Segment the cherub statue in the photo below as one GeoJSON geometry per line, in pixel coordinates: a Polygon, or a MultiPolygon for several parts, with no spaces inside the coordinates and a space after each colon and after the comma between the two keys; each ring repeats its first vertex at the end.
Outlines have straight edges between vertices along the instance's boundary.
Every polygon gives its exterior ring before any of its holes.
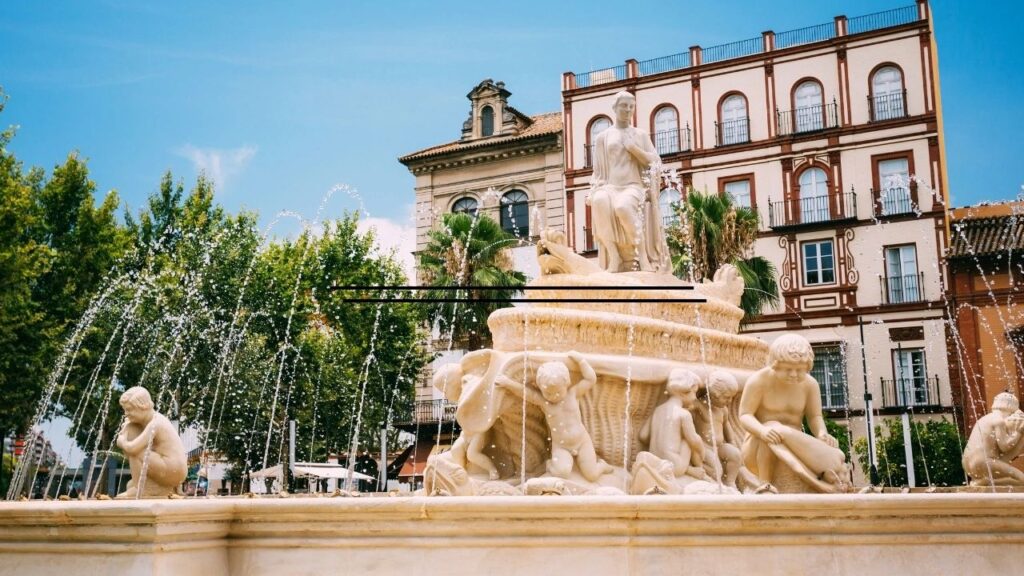
{"type": "Polygon", "coordinates": [[[962,464],[965,472],[970,478],[972,486],[989,486],[1024,485],[1024,473],[1011,464],[1024,450],[1024,412],[1020,412],[1018,399],[1008,391],[997,395],[993,402],[991,412],[977,421],[970,435],[963,453],[962,464]]]}
{"type": "MultiPolygon", "coordinates": [[[[484,453],[486,442],[486,431],[468,427],[463,429],[459,437],[453,444],[448,453],[455,464],[465,468],[471,463],[487,471],[489,480],[495,480],[499,479],[499,473],[491,458],[484,453]]],[[[433,386],[443,393],[450,402],[458,404],[463,393],[463,388],[467,378],[460,363],[453,363],[446,365],[436,372],[433,378],[433,386]]]]}
{"type": "Polygon", "coordinates": [[[669,396],[668,400],[656,407],[651,417],[643,426],[640,432],[640,441],[648,443],[650,453],[657,457],[672,463],[675,477],[680,478],[687,476],[697,479],[707,479],[703,467],[705,446],[695,427],[691,411],[696,408],[699,377],[690,370],[677,368],[671,371],[666,386],[666,392],[669,396]]]}
{"type": "Polygon", "coordinates": [[[582,375],[581,380],[573,385],[566,363],[555,361],[543,363],[536,371],[536,383],[540,393],[508,378],[497,378],[496,384],[520,396],[525,395],[526,401],[539,407],[544,414],[551,438],[551,456],[546,465],[548,474],[562,478],[569,478],[575,462],[586,481],[595,482],[603,475],[613,471],[612,467],[597,457],[591,437],[583,424],[579,400],[596,382],[596,373],[588,362],[577,352],[569,352],[568,357],[578,368],[582,375]]]}
{"type": "Polygon", "coordinates": [[[761,481],[780,487],[775,477],[779,467],[788,468],[808,488],[817,492],[830,493],[848,489],[845,457],[835,438],[828,434],[823,417],[818,383],[809,374],[814,358],[813,350],[808,341],[797,334],[786,334],[775,340],[769,348],[769,365],[753,374],[745,384],[741,397],[739,410],[741,426],[749,433],[742,447],[743,462],[761,481]],[[810,435],[803,432],[803,419],[807,420],[810,435]]]}
{"type": "Polygon", "coordinates": [[[160,498],[179,493],[181,484],[187,476],[187,464],[185,450],[175,428],[165,416],[156,412],[150,395],[146,389],[136,386],[125,391],[118,401],[124,410],[127,421],[116,441],[118,446],[128,458],[132,477],[125,491],[117,495],[118,499],[131,498],[160,498]],[[140,485],[145,467],[145,485],[140,485]]]}

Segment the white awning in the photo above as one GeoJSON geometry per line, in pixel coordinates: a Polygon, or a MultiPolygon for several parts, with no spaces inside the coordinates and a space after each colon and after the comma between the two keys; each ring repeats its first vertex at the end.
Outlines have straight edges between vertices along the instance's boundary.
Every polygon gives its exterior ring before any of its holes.
{"type": "Polygon", "coordinates": [[[268,478],[266,477],[283,478],[281,463],[277,465],[273,466],[257,471],[250,472],[250,478],[268,478]]]}
{"type": "MultiPolygon", "coordinates": [[[[292,469],[295,476],[314,476],[320,478],[349,479],[349,472],[347,468],[338,464],[330,464],[314,463],[296,462],[292,469]]],[[[365,480],[372,481],[376,478],[357,472],[353,472],[351,477],[357,480],[365,480]]]]}

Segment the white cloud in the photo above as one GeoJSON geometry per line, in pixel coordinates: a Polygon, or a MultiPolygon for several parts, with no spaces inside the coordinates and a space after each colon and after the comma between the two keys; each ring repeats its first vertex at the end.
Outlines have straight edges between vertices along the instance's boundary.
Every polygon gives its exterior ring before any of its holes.
{"type": "Polygon", "coordinates": [[[217,191],[223,191],[228,181],[242,172],[257,151],[255,146],[246,145],[233,149],[199,148],[190,144],[186,144],[175,151],[177,154],[190,160],[198,173],[203,173],[212,181],[217,191]]]}
{"type": "Polygon", "coordinates": [[[359,221],[358,230],[362,233],[371,229],[375,230],[376,243],[381,252],[387,254],[394,248],[396,258],[401,265],[411,283],[415,283],[415,263],[413,253],[416,247],[416,231],[413,225],[403,225],[389,219],[373,217],[364,217],[359,221]]]}

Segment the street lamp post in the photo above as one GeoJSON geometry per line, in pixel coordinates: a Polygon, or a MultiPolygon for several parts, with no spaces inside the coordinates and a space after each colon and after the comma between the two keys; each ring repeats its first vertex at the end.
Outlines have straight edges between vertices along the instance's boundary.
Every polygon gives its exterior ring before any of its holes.
{"type": "Polygon", "coordinates": [[[872,410],[872,396],[869,390],[868,381],[866,355],[863,321],[863,317],[858,317],[860,336],[864,390],[865,416],[867,430],[869,473],[870,483],[874,486],[879,484],[879,477],[876,462],[875,445],[872,410]]]}

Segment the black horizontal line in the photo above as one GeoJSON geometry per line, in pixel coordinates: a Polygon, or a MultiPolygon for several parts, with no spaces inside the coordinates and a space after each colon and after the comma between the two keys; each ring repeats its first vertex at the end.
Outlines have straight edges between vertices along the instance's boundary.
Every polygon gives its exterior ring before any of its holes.
{"type": "Polygon", "coordinates": [[[395,290],[428,291],[475,290],[501,290],[518,291],[541,290],[574,290],[589,291],[598,290],[641,291],[664,290],[693,290],[695,286],[689,285],[682,286],[526,286],[518,287],[496,286],[331,286],[329,290],[395,290]]]}
{"type": "Polygon", "coordinates": [[[657,299],[620,299],[598,298],[592,299],[572,298],[502,299],[484,299],[442,298],[432,299],[424,298],[343,298],[341,302],[358,303],[391,303],[410,302],[430,304],[435,303],[626,303],[649,302],[676,303],[705,303],[706,299],[701,298],[657,299]]]}

